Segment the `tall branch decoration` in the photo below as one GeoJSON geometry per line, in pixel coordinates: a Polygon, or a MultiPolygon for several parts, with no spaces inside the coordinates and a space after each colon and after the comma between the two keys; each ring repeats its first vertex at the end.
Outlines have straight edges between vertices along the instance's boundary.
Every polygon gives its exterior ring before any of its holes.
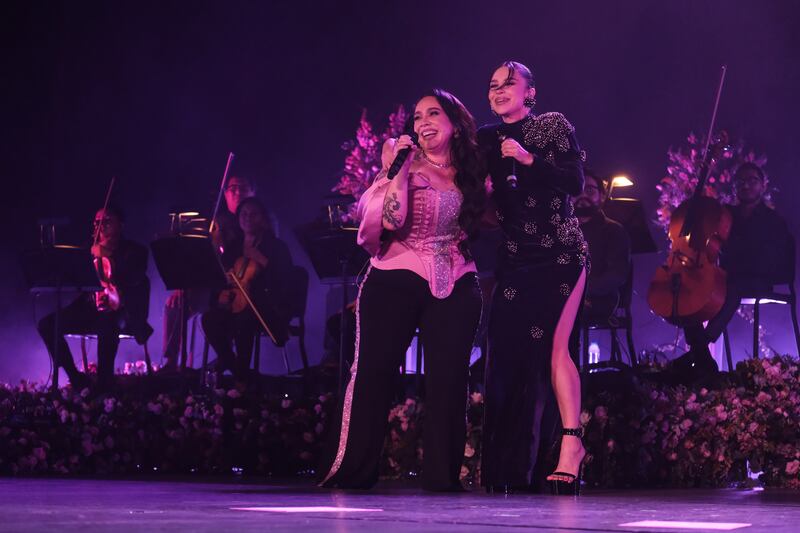
{"type": "Polygon", "coordinates": [[[355,200],[343,214],[343,223],[350,223],[355,222],[355,210],[359,199],[371,184],[381,168],[381,149],[384,142],[387,138],[398,137],[402,132],[409,114],[401,104],[395,111],[389,115],[386,127],[382,133],[377,134],[367,117],[367,110],[363,109],[355,138],[342,143],[342,149],[347,152],[343,170],[338,182],[331,190],[340,194],[352,196],[355,200]]]}
{"type": "MultiPolygon", "coordinates": [[[[681,203],[692,195],[696,186],[706,140],[704,136],[699,137],[692,133],[686,139],[686,144],[676,149],[670,148],[667,153],[668,158],[667,173],[656,187],[659,192],[659,204],[656,223],[667,233],[672,213],[681,203]]],[[[752,162],[763,168],[767,161],[767,157],[745,149],[744,140],[727,143],[722,155],[713,161],[705,188],[704,194],[726,204],[736,204],[736,198],[732,179],[737,167],[746,162],[752,162]]],[[[777,191],[770,186],[767,176],[765,200],[770,205],[772,194],[777,191]]],[[[718,139],[727,138],[727,132],[721,131],[714,137],[718,139]]]]}
{"type": "MultiPolygon", "coordinates": [[[[656,187],[659,192],[659,203],[656,222],[664,231],[668,232],[670,220],[673,212],[681,203],[692,195],[697,184],[706,138],[690,133],[686,140],[686,144],[676,149],[670,148],[667,153],[668,158],[667,173],[656,187]]],[[[753,162],[763,169],[768,157],[762,154],[758,156],[753,150],[746,150],[744,141],[740,139],[734,142],[727,143],[721,157],[712,162],[704,192],[705,195],[716,199],[723,204],[735,205],[737,201],[733,181],[733,176],[737,168],[745,162],[753,162]]],[[[759,335],[762,357],[772,356],[772,350],[764,341],[766,330],[759,324],[759,335]]],[[[772,195],[778,190],[771,186],[768,177],[765,173],[766,192],[763,200],[767,205],[772,206],[772,195]]],[[[738,314],[752,325],[754,321],[752,310],[739,307],[738,314]]],[[[728,138],[727,132],[721,131],[715,135],[715,140],[728,138]]]]}

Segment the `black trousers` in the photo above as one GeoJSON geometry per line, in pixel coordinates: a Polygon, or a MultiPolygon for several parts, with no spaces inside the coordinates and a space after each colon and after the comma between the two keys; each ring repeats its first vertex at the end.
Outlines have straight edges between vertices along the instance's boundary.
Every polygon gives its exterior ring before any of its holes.
{"type": "Polygon", "coordinates": [[[717,315],[710,319],[706,325],[699,324],[685,327],[684,331],[687,342],[691,347],[702,347],[716,341],[723,332],[739,308],[742,298],[756,294],[772,291],[773,284],[765,280],[754,278],[746,278],[734,275],[729,275],[726,284],[726,295],[724,303],[717,315]]]}
{"type": "Polygon", "coordinates": [[[59,335],[56,340],[56,317],[55,312],[48,315],[41,319],[38,324],[38,330],[54,363],[54,369],[57,373],[59,367],[63,368],[73,382],[80,373],[75,364],[67,343],[64,338],[64,334],[96,334],[98,341],[98,380],[108,383],[113,380],[114,362],[119,344],[120,324],[120,313],[115,311],[103,312],[97,311],[95,304],[86,296],[81,296],[66,307],[62,309],[59,318],[59,335]],[[56,343],[58,347],[58,361],[54,358],[56,343]]]}
{"type": "MultiPolygon", "coordinates": [[[[179,360],[181,337],[182,302],[179,302],[177,306],[165,306],[163,324],[164,329],[163,340],[163,355],[167,362],[166,365],[177,365],[179,360]]],[[[205,311],[209,309],[210,294],[207,289],[190,289],[183,291],[180,297],[187,299],[187,315],[182,318],[188,322],[192,316],[205,311]]]]}
{"type": "Polygon", "coordinates": [[[431,490],[452,490],[460,488],[459,475],[463,457],[466,429],[465,415],[468,390],[468,363],[481,311],[481,298],[476,275],[468,274],[459,278],[448,298],[438,299],[431,294],[427,281],[409,270],[381,270],[371,267],[361,287],[357,307],[356,353],[345,396],[337,452],[329,468],[325,465],[322,486],[345,488],[369,488],[377,482],[380,457],[387,429],[387,421],[392,395],[392,384],[417,328],[419,328],[425,356],[426,401],[423,426],[424,450],[422,479],[424,488],[431,490]]]}
{"type": "Polygon", "coordinates": [[[239,313],[234,313],[216,307],[202,314],[202,325],[209,343],[217,353],[218,359],[217,371],[221,372],[227,369],[232,371],[237,380],[246,379],[251,361],[255,337],[260,327],[255,316],[249,308],[239,313]],[[236,352],[232,349],[235,342],[236,352]]]}

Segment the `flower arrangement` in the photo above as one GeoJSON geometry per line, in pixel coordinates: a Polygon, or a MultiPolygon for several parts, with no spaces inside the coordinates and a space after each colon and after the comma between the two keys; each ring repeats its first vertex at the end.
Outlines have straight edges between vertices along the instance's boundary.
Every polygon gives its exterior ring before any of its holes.
{"type": "Polygon", "coordinates": [[[381,151],[383,144],[388,138],[397,137],[401,134],[408,117],[408,113],[403,106],[398,106],[395,112],[390,114],[386,128],[381,134],[375,133],[373,126],[367,119],[367,112],[363,109],[355,139],[343,143],[342,149],[347,152],[343,170],[338,182],[331,190],[352,197],[356,200],[344,214],[343,222],[353,222],[355,218],[355,211],[358,200],[371,184],[381,168],[381,151]]]}
{"type": "Polygon", "coordinates": [[[785,356],[768,359],[752,359],[739,363],[724,385],[714,390],[691,390],[684,387],[663,387],[644,380],[635,380],[634,386],[626,391],[608,389],[587,398],[582,416],[587,428],[587,441],[590,458],[586,474],[587,483],[604,487],[645,486],[690,487],[698,486],[719,487],[747,481],[747,467],[762,472],[760,481],[769,486],[800,488],[800,387],[797,361],[785,356]]]}
{"type": "MultiPolygon", "coordinates": [[[[667,232],[672,213],[681,203],[692,195],[697,185],[706,140],[705,136],[699,137],[692,133],[686,138],[687,144],[676,149],[670,148],[667,153],[668,158],[667,173],[656,187],[659,192],[659,196],[656,223],[667,232]]],[[[717,199],[724,204],[734,204],[736,198],[732,180],[734,171],[744,162],[753,162],[763,168],[768,159],[763,155],[757,156],[754,152],[745,150],[743,140],[729,144],[727,133],[723,131],[716,136],[715,141],[721,146],[717,156],[713,160],[705,186],[704,194],[717,199]]],[[[764,198],[769,202],[774,189],[770,187],[767,178],[767,192],[764,198]]]]}
{"type": "Polygon", "coordinates": [[[0,386],[0,474],[54,474],[99,475],[153,472],[217,474],[235,472],[288,475],[313,471],[319,456],[323,433],[335,404],[328,395],[298,400],[275,396],[244,397],[235,390],[218,389],[204,395],[163,393],[148,397],[140,392],[124,392],[116,396],[92,397],[87,389],[78,392],[64,387],[55,397],[44,388],[23,382],[18,387],[0,386]]]}
{"type": "MultiPolygon", "coordinates": [[[[91,396],[88,390],[74,391],[66,387],[55,394],[27,382],[14,387],[0,385],[0,475],[103,475],[154,472],[173,474],[209,474],[308,475],[314,472],[331,428],[336,403],[331,395],[296,398],[281,395],[242,395],[236,390],[216,389],[206,394],[176,393],[148,394],[134,387],[115,396],[91,396]]],[[[589,458],[584,478],[590,485],[600,487],[720,487],[749,482],[748,469],[759,473],[760,482],[768,486],[800,489],[800,365],[788,355],[743,361],[713,389],[664,386],[639,376],[623,384],[605,380],[620,379],[618,373],[593,373],[581,418],[589,458]]],[[[387,478],[412,478],[420,472],[424,450],[421,428],[425,410],[419,399],[409,398],[392,408],[380,473],[387,478]]],[[[466,484],[479,485],[483,411],[483,396],[472,393],[467,410],[467,431],[461,477],[466,484]]]]}

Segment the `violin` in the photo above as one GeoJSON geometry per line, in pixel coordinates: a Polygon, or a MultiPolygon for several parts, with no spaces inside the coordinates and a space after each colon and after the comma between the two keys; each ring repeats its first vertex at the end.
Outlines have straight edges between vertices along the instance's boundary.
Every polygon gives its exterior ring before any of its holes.
{"type": "Polygon", "coordinates": [[[118,290],[113,281],[114,272],[113,261],[111,257],[105,256],[96,256],[93,260],[94,267],[102,288],[102,290],[95,292],[95,304],[98,311],[103,312],[117,311],[120,307],[120,295],[118,290]]]}
{"type": "Polygon", "coordinates": [[[657,268],[648,290],[648,303],[654,312],[672,324],[683,326],[701,323],[712,318],[718,314],[725,300],[726,292],[726,273],[718,265],[720,250],[730,233],[732,222],[732,216],[729,210],[713,198],[704,195],[705,184],[713,161],[727,145],[727,135],[723,132],[712,145],[712,133],[726,68],[723,67],[717,98],[695,190],[692,196],[680,204],[672,215],[669,227],[670,252],[665,263],[657,268]]]}
{"type": "MultiPolygon", "coordinates": [[[[99,291],[95,292],[95,303],[96,307],[99,312],[108,312],[120,310],[121,302],[119,292],[113,281],[114,275],[114,268],[112,258],[108,255],[102,253],[104,246],[99,243],[101,225],[96,222],[93,237],[92,255],[94,256],[93,261],[93,265],[102,289],[99,291]]],[[[111,195],[115,181],[115,177],[112,177],[107,191],[102,211],[105,218],[111,195]]]]}
{"type": "Polygon", "coordinates": [[[240,313],[249,307],[248,299],[245,296],[245,291],[249,293],[253,280],[260,274],[263,269],[259,263],[245,256],[241,256],[235,262],[233,268],[228,272],[229,276],[235,277],[238,283],[234,282],[232,287],[221,291],[218,298],[219,305],[224,309],[230,310],[233,313],[240,313]]]}

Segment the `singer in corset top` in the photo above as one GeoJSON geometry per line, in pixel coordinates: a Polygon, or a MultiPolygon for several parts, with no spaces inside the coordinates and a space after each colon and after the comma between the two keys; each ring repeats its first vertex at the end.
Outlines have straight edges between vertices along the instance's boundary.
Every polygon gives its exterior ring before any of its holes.
{"type": "Polygon", "coordinates": [[[376,483],[395,377],[414,334],[418,328],[425,354],[426,401],[423,431],[424,451],[422,482],[424,489],[436,491],[460,490],[459,475],[464,451],[469,358],[481,310],[481,301],[474,262],[470,258],[467,241],[475,236],[485,200],[484,171],[478,152],[474,119],[457,98],[437,88],[420,99],[415,106],[412,122],[419,146],[406,134],[383,145],[383,169],[359,201],[358,211],[360,222],[358,241],[371,255],[371,263],[360,286],[356,309],[357,330],[354,361],[343,401],[340,427],[327,460],[323,462],[321,486],[343,488],[370,488],[376,483]]]}
{"type": "Polygon", "coordinates": [[[496,219],[505,237],[498,256],[497,282],[492,301],[486,379],[486,414],[481,482],[491,491],[539,491],[547,474],[545,460],[556,441],[559,419],[563,429],[557,468],[546,478],[554,492],[578,493],[580,468],[585,452],[581,442],[580,407],[580,380],[573,358],[577,356],[578,327],[576,319],[583,297],[589,252],[574,214],[572,199],[583,190],[582,154],[571,125],[561,113],[533,114],[536,92],[531,71],[520,63],[508,61],[493,71],[488,94],[492,110],[503,122],[479,129],[478,139],[488,165],[496,219]]]}

